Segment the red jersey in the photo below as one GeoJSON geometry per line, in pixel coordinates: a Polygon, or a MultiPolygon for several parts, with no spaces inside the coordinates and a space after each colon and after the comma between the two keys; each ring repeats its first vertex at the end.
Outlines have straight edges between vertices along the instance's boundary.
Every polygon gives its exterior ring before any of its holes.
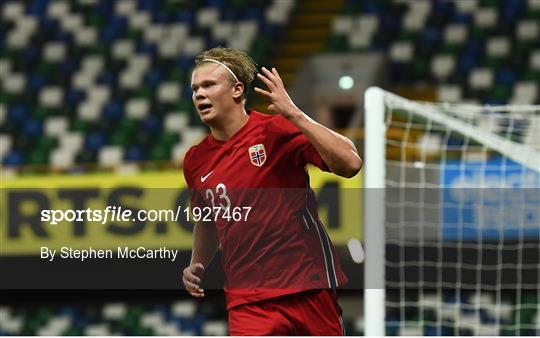
{"type": "Polygon", "coordinates": [[[308,140],[290,121],[279,115],[268,115],[248,110],[249,120],[236,134],[226,141],[218,141],[210,134],[199,144],[191,148],[185,156],[184,173],[186,181],[191,190],[191,208],[218,207],[227,208],[241,216],[240,221],[217,215],[213,218],[222,250],[222,262],[226,278],[225,292],[227,300],[227,308],[311,289],[334,288],[345,283],[347,279],[341,269],[337,254],[318,216],[315,196],[309,185],[309,178],[306,165],[312,164],[326,171],[330,170],[308,140]]]}

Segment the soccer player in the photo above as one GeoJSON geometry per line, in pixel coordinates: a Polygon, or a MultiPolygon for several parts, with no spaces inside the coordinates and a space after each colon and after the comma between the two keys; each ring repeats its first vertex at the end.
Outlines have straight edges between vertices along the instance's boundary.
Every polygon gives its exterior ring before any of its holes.
{"type": "Polygon", "coordinates": [[[203,52],[196,59],[191,84],[193,101],[200,118],[210,129],[210,134],[187,152],[184,162],[184,174],[191,191],[191,208],[217,207],[223,209],[223,217],[213,217],[195,223],[191,264],[183,270],[183,284],[193,297],[205,297],[201,286],[204,272],[221,244],[222,250],[222,262],[226,277],[225,291],[230,331],[230,335],[344,335],[341,312],[334,289],[346,282],[336,252],[319,219],[314,193],[310,188],[306,165],[310,164],[344,177],[353,177],[361,169],[362,161],[351,141],[314,121],[299,109],[290,98],[276,69],[263,68],[259,74],[250,56],[238,50],[218,47],[203,52]],[[268,109],[275,115],[269,115],[245,109],[246,91],[256,75],[268,88],[255,88],[256,92],[271,101],[268,109]],[[225,217],[228,209],[230,214],[236,213],[236,220],[225,217]]]}

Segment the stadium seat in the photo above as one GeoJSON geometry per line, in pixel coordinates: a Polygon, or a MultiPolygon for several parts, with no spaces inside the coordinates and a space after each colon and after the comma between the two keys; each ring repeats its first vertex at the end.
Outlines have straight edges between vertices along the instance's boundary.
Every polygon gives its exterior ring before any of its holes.
{"type": "Polygon", "coordinates": [[[11,150],[12,144],[12,140],[11,135],[7,134],[0,134],[0,161],[2,161],[6,154],[8,154],[11,150]]]}
{"type": "Polygon", "coordinates": [[[223,336],[227,334],[228,332],[228,327],[226,322],[221,320],[219,321],[208,321],[203,324],[202,330],[202,334],[204,335],[223,336]]]}
{"type": "Polygon", "coordinates": [[[126,103],[126,117],[137,119],[142,119],[148,116],[150,109],[149,103],[147,100],[140,98],[131,98],[126,103]]]}
{"type": "Polygon", "coordinates": [[[533,104],[537,101],[539,90],[538,84],[534,82],[530,81],[521,81],[516,84],[511,102],[515,104],[533,104]]]}
{"type": "Polygon", "coordinates": [[[474,89],[488,89],[492,86],[494,78],[492,70],[487,68],[478,68],[473,70],[470,74],[469,81],[469,85],[474,89]]]}
{"type": "Polygon", "coordinates": [[[431,68],[431,72],[434,77],[440,81],[444,81],[454,72],[455,68],[455,58],[450,55],[441,54],[436,56],[432,59],[431,68]]]}
{"type": "Polygon", "coordinates": [[[84,335],[89,336],[105,336],[112,335],[112,332],[111,332],[106,324],[89,324],[84,330],[84,335]]]}
{"type": "Polygon", "coordinates": [[[4,156],[3,161],[3,165],[8,167],[11,166],[15,166],[13,167],[19,166],[25,163],[25,158],[21,151],[11,151],[4,156]]]}
{"type": "Polygon", "coordinates": [[[517,38],[520,40],[531,41],[535,41],[539,38],[540,30],[539,23],[535,21],[526,19],[520,21],[517,25],[517,38]]]}
{"type": "Polygon", "coordinates": [[[66,116],[53,116],[51,117],[46,119],[45,122],[45,134],[51,136],[59,136],[67,132],[67,130],[69,126],[69,122],[66,116]]]}
{"type": "Polygon", "coordinates": [[[51,166],[51,169],[56,170],[64,170],[72,168],[75,162],[75,153],[78,151],[71,151],[67,149],[57,148],[52,151],[49,156],[49,162],[51,166]]]}
{"type": "Polygon", "coordinates": [[[414,47],[411,43],[407,42],[401,42],[399,41],[395,43],[390,47],[390,59],[395,62],[402,62],[406,63],[410,62],[413,56],[414,52],[414,47]]]}
{"type": "MultiPolygon", "coordinates": [[[[123,148],[121,145],[107,145],[109,146],[104,146],[99,150],[98,157],[98,162],[100,166],[107,168],[113,168],[118,165],[122,163],[124,157],[123,148]]],[[[115,311],[113,306],[113,310],[106,310],[109,311],[115,311]]]]}
{"type": "Polygon", "coordinates": [[[136,162],[140,162],[148,158],[142,146],[132,145],[126,149],[126,150],[124,158],[126,161],[136,162]]]}
{"type": "Polygon", "coordinates": [[[72,325],[72,321],[71,317],[64,315],[59,315],[50,318],[48,322],[43,326],[37,330],[36,335],[61,335],[72,325]]]}
{"type": "Polygon", "coordinates": [[[171,305],[171,312],[173,316],[175,316],[185,318],[192,318],[195,316],[196,312],[196,306],[194,302],[190,301],[179,301],[181,302],[176,302],[172,304],[171,305]]]}

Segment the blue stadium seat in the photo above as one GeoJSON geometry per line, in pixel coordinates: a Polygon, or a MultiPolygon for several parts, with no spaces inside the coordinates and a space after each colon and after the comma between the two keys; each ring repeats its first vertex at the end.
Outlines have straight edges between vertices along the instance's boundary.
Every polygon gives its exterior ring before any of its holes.
{"type": "Polygon", "coordinates": [[[72,59],[68,59],[63,62],[62,63],[59,67],[61,72],[66,74],[67,75],[72,75],[78,68],[79,67],[77,61],[72,59]]]}
{"type": "Polygon", "coordinates": [[[461,55],[460,55],[458,59],[457,68],[458,72],[462,74],[468,74],[473,68],[477,67],[479,63],[479,59],[475,54],[471,53],[465,53],[461,55]]]}
{"type": "Polygon", "coordinates": [[[146,159],[146,154],[142,147],[138,146],[129,146],[126,151],[124,159],[127,161],[134,162],[140,162],[146,159]]]}
{"type": "Polygon", "coordinates": [[[35,45],[31,45],[24,49],[22,53],[22,60],[30,64],[36,63],[35,64],[39,63],[40,60],[41,62],[41,53],[40,46],[35,45]]]}
{"type": "Polygon", "coordinates": [[[149,115],[142,123],[142,125],[145,131],[149,133],[158,133],[161,131],[162,127],[162,121],[158,116],[154,115],[149,115]]]}
{"type": "Polygon", "coordinates": [[[174,21],[175,21],[187,23],[191,26],[194,24],[195,16],[193,12],[194,11],[186,10],[182,10],[172,17],[174,21]]]}
{"type": "Polygon", "coordinates": [[[3,164],[3,165],[8,166],[19,166],[24,164],[25,162],[25,158],[22,152],[18,151],[12,151],[4,157],[3,164]]]}
{"type": "Polygon", "coordinates": [[[115,73],[111,72],[105,72],[107,73],[102,73],[98,76],[97,81],[97,83],[103,85],[107,85],[111,87],[115,87],[117,84],[117,77],[115,73]]]}
{"type": "Polygon", "coordinates": [[[42,122],[34,119],[30,119],[25,121],[22,131],[23,131],[23,135],[33,138],[39,138],[41,135],[43,130],[43,126],[42,122]]]}
{"type": "Polygon", "coordinates": [[[137,8],[150,12],[155,12],[161,1],[151,1],[141,0],[137,0],[137,8]]]}
{"type": "Polygon", "coordinates": [[[161,72],[157,69],[152,69],[146,73],[144,77],[144,84],[154,87],[159,86],[157,85],[163,81],[163,76],[161,72]]]}
{"type": "Polygon", "coordinates": [[[153,56],[157,55],[156,54],[156,45],[153,43],[144,41],[140,41],[137,45],[136,49],[137,53],[145,54],[153,56]]]}
{"type": "Polygon", "coordinates": [[[525,6],[525,1],[521,0],[505,0],[502,7],[500,11],[500,19],[502,25],[513,25],[522,17],[525,6]]]}
{"type": "Polygon", "coordinates": [[[363,13],[372,14],[376,14],[381,15],[385,12],[385,7],[383,2],[379,1],[367,0],[369,1],[364,1],[362,4],[362,9],[363,13]]]}
{"type": "Polygon", "coordinates": [[[9,107],[8,108],[8,120],[18,124],[20,124],[24,123],[29,116],[30,108],[25,104],[17,103],[19,104],[14,104],[9,107]]]}
{"type": "Polygon", "coordinates": [[[103,116],[106,118],[113,120],[117,120],[121,119],[124,115],[124,110],[123,103],[118,100],[112,100],[105,105],[103,109],[103,116]]]}
{"type": "Polygon", "coordinates": [[[495,79],[495,83],[499,85],[503,85],[508,87],[512,87],[515,83],[517,79],[517,75],[515,71],[511,68],[510,67],[506,67],[498,70],[497,71],[495,79]]]}
{"type": "Polygon", "coordinates": [[[204,3],[204,5],[212,7],[221,7],[227,5],[225,0],[205,0],[204,3]]]}
{"type": "Polygon", "coordinates": [[[92,132],[86,137],[85,144],[85,148],[93,152],[97,151],[106,144],[106,136],[99,132],[92,132]]]}
{"type": "Polygon", "coordinates": [[[109,20],[105,26],[101,31],[100,39],[108,43],[110,43],[121,37],[127,25],[127,21],[125,17],[113,16],[109,20]]]}
{"type": "Polygon", "coordinates": [[[27,14],[30,14],[38,17],[43,16],[46,11],[49,1],[50,0],[34,0],[28,5],[27,10],[27,14]]]}
{"type": "Polygon", "coordinates": [[[110,17],[114,12],[114,7],[115,1],[103,0],[99,0],[95,8],[98,14],[103,17],[110,17]]]}
{"type": "Polygon", "coordinates": [[[455,12],[451,20],[451,22],[456,23],[469,24],[472,22],[472,18],[471,14],[467,13],[455,12]]]}
{"type": "Polygon", "coordinates": [[[450,18],[450,17],[454,17],[455,10],[455,6],[454,2],[448,1],[434,1],[433,4],[432,9],[432,13],[435,13],[442,16],[450,18]]]}
{"type": "Polygon", "coordinates": [[[428,46],[437,46],[441,44],[442,40],[442,35],[440,30],[436,27],[426,27],[426,29],[422,32],[421,39],[421,43],[422,43],[428,46]]]}
{"type": "Polygon", "coordinates": [[[37,73],[33,73],[35,74],[32,74],[29,80],[28,86],[31,91],[35,92],[39,92],[39,91],[47,82],[47,77],[43,74],[37,73]]]}
{"type": "Polygon", "coordinates": [[[79,89],[71,88],[70,88],[66,94],[66,102],[71,106],[78,106],[86,97],[86,96],[85,92],[79,89]]]}

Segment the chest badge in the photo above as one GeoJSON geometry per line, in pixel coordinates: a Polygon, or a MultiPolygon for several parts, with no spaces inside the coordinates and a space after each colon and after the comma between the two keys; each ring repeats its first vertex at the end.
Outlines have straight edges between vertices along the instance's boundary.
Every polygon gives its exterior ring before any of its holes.
{"type": "Polygon", "coordinates": [[[261,167],[265,162],[267,158],[266,152],[263,144],[256,144],[258,145],[251,146],[249,149],[249,155],[251,163],[256,166],[261,167]]]}

